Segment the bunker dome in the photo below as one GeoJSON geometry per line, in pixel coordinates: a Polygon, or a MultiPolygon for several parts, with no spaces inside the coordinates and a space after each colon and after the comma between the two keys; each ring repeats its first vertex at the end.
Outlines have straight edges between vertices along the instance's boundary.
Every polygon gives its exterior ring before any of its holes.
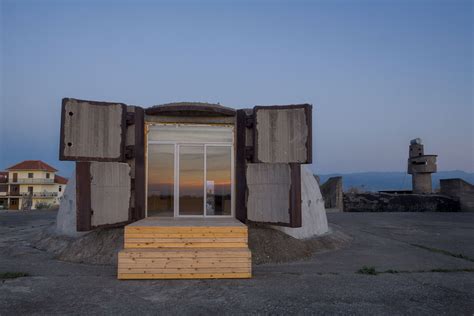
{"type": "MultiPolygon", "coordinates": [[[[144,108],[121,103],[89,101],[67,98],[62,101],[60,159],[76,161],[74,190],[66,193],[58,215],[58,232],[71,235],[101,227],[127,225],[125,232],[127,240],[127,229],[132,230],[145,221],[149,225],[169,228],[197,225],[202,227],[237,226],[253,222],[269,224],[296,238],[305,238],[325,233],[328,229],[323,200],[315,179],[305,165],[312,163],[312,106],[308,104],[277,106],[256,106],[251,109],[234,109],[217,104],[186,102],[166,104],[144,108]]],[[[246,238],[235,243],[248,243],[246,238]]],[[[206,247],[215,245],[207,242],[206,247]]]]}

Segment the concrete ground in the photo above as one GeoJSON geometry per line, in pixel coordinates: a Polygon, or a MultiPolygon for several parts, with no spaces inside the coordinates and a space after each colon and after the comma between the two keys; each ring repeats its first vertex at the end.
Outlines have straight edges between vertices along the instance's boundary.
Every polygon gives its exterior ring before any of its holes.
{"type": "Polygon", "coordinates": [[[56,260],[49,254],[31,247],[29,241],[32,235],[54,221],[55,213],[35,211],[27,213],[0,212],[0,272],[26,272],[30,276],[13,279],[0,280],[0,315],[27,314],[223,314],[263,313],[282,314],[412,314],[423,315],[441,314],[474,315],[474,213],[328,213],[329,223],[355,238],[349,248],[317,254],[311,260],[287,264],[254,266],[254,278],[247,280],[183,280],[117,281],[115,267],[68,263],[56,260]],[[395,270],[400,273],[383,273],[372,275],[355,273],[363,266],[374,267],[376,271],[395,270]]]}

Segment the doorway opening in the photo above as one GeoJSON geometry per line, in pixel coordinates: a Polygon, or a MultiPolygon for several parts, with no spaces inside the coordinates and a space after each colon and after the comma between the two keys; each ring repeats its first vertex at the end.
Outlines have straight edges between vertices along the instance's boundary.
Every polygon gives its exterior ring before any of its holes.
{"type": "Polygon", "coordinates": [[[147,158],[147,217],[161,216],[166,217],[234,217],[234,163],[233,126],[227,125],[159,124],[148,125],[147,158]]]}

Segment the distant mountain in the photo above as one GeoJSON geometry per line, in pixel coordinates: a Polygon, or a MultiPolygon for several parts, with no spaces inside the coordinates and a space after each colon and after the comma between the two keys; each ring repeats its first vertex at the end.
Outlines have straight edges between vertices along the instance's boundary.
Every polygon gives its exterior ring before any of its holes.
{"type": "MultiPolygon", "coordinates": [[[[319,175],[322,184],[330,177],[341,176],[343,177],[343,188],[346,190],[352,187],[356,187],[366,191],[395,190],[412,190],[411,176],[405,172],[360,172],[362,173],[338,174],[331,174],[319,175]]],[[[439,179],[460,178],[474,185],[474,174],[456,170],[457,171],[442,171],[432,174],[433,188],[439,188],[439,179]]]]}

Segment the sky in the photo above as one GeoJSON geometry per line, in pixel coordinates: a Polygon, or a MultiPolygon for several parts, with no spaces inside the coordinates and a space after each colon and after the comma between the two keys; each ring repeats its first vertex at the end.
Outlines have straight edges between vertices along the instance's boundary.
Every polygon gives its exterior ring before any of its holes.
{"type": "Polygon", "coordinates": [[[473,1],[355,1],[139,1],[16,1],[0,0],[0,170],[25,159],[40,159],[58,168],[63,175],[69,176],[75,163],[58,161],[61,98],[68,97],[91,100],[116,101],[145,107],[164,103],[182,101],[215,102],[238,109],[262,105],[313,103],[313,170],[319,174],[371,171],[406,171],[409,140],[418,137],[423,138],[426,154],[438,154],[438,170],[455,170],[474,171],[473,37],[473,1]]]}

